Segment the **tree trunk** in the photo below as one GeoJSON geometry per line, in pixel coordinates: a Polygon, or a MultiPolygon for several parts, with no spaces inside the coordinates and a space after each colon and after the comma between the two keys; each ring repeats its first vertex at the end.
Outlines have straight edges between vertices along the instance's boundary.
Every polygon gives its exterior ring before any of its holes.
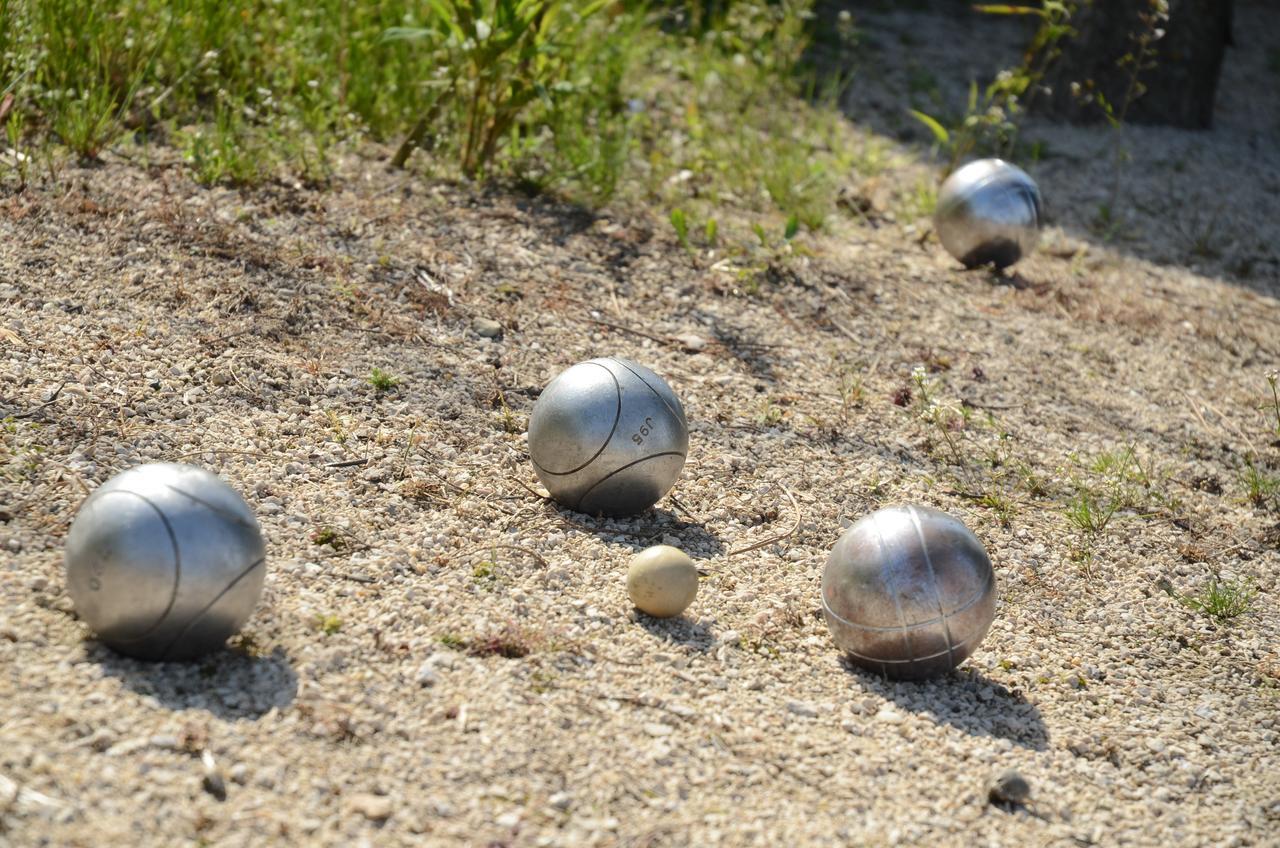
{"type": "Polygon", "coordinates": [[[1061,54],[1050,66],[1043,81],[1051,92],[1036,102],[1038,112],[1077,123],[1091,123],[1105,120],[1106,112],[1095,95],[1100,93],[1116,118],[1133,123],[1167,125],[1188,128],[1208,128],[1212,122],[1215,94],[1223,56],[1230,39],[1233,0],[1168,0],[1168,20],[1156,21],[1149,17],[1159,5],[1155,0],[1082,0],[1071,22],[1079,34],[1064,41],[1061,54]],[[1150,55],[1143,59],[1140,39],[1158,27],[1166,33],[1149,44],[1150,55]]]}

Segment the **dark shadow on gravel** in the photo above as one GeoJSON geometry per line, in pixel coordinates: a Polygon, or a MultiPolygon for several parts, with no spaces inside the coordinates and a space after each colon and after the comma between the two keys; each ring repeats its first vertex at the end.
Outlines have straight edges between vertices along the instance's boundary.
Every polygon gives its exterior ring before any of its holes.
{"type": "Polygon", "coordinates": [[[684,519],[678,513],[659,507],[648,510],[636,516],[624,518],[595,517],[558,506],[557,510],[566,521],[601,538],[606,543],[622,543],[637,551],[662,543],[667,536],[677,539],[677,546],[694,558],[717,556],[725,552],[724,543],[701,523],[684,519]]]}
{"type": "Polygon", "coordinates": [[[138,694],[154,698],[165,707],[172,710],[205,709],[223,719],[257,718],[274,708],[284,708],[291,704],[297,693],[298,683],[297,676],[285,652],[278,648],[266,655],[253,656],[231,649],[216,652],[201,659],[185,662],[146,662],[125,657],[94,641],[86,646],[88,659],[97,663],[105,675],[119,679],[124,685],[138,694]]]}
{"type": "Polygon", "coordinates": [[[687,648],[701,652],[708,652],[715,643],[714,637],[706,627],[684,616],[663,619],[653,617],[637,610],[633,614],[635,621],[652,635],[662,641],[681,645],[687,648]]]}
{"type": "Polygon", "coordinates": [[[1022,695],[972,669],[964,668],[935,679],[920,681],[899,681],[889,680],[853,664],[846,658],[841,661],[842,667],[856,677],[864,690],[884,697],[903,709],[941,724],[947,724],[974,736],[987,736],[1006,739],[1022,747],[1040,751],[1048,749],[1049,733],[1038,708],[1022,695]]]}

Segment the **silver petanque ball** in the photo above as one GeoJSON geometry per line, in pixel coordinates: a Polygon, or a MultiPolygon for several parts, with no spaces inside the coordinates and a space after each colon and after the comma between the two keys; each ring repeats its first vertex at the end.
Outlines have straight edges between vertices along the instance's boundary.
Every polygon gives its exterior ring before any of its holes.
{"type": "Polygon", "coordinates": [[[189,465],[158,463],[134,467],[113,477],[91,494],[80,507],[66,538],[65,561],[69,593],[77,612],[103,643],[122,653],[149,660],[185,660],[219,648],[248,618],[261,595],[265,574],[265,546],[257,520],[241,496],[215,474],[189,465]]]}
{"type": "Polygon", "coordinates": [[[688,427],[683,407],[666,382],[647,368],[619,357],[604,357],[576,364],[558,375],[538,397],[529,420],[528,440],[530,457],[540,480],[557,502],[582,513],[621,516],[637,513],[650,507],[671,489],[683,468],[688,448],[688,427]]]}
{"type": "Polygon", "coordinates": [[[1041,196],[1036,183],[1021,169],[1000,159],[984,159],[969,163],[952,173],[944,182],[939,191],[934,217],[934,226],[940,240],[947,251],[967,267],[972,268],[989,264],[1002,268],[1010,266],[1032,252],[1038,241],[1043,216],[1041,196]]]}
{"type": "Polygon", "coordinates": [[[922,505],[883,508],[859,520],[842,535],[829,557],[822,579],[823,611],[835,642],[856,664],[896,679],[918,679],[948,671],[968,657],[986,634],[995,616],[995,575],[982,543],[958,519],[922,505]]]}

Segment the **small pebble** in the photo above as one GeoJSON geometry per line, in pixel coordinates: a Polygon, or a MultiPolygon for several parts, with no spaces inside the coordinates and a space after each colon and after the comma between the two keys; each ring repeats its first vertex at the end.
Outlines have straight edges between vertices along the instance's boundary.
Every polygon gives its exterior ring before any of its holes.
{"type": "Polygon", "coordinates": [[[795,701],[789,701],[786,706],[788,711],[796,715],[804,717],[816,717],[819,713],[817,708],[813,705],[805,702],[795,701]]]}
{"type": "Polygon", "coordinates": [[[482,337],[496,339],[501,338],[503,332],[503,328],[501,324],[494,320],[486,318],[476,318],[472,324],[472,328],[475,333],[482,337]]]}
{"type": "Polygon", "coordinates": [[[439,676],[432,662],[429,660],[421,665],[415,674],[415,680],[420,687],[427,688],[434,686],[439,680],[439,676]]]}
{"type": "Polygon", "coordinates": [[[696,334],[689,334],[678,335],[676,338],[681,344],[687,352],[697,352],[701,351],[706,347],[707,343],[706,339],[696,334]]]}
{"type": "Polygon", "coordinates": [[[358,793],[351,796],[347,802],[347,809],[372,821],[384,821],[392,815],[393,805],[389,797],[365,793],[358,793]]]}
{"type": "Polygon", "coordinates": [[[1016,805],[1022,805],[1030,798],[1031,792],[1029,783],[1016,771],[1011,769],[1003,772],[994,780],[989,790],[989,800],[993,803],[1004,803],[1016,805]]]}
{"type": "Polygon", "coordinates": [[[220,801],[226,801],[226,787],[224,778],[211,752],[207,748],[200,754],[204,773],[203,782],[204,789],[220,801]]]}
{"type": "Polygon", "coordinates": [[[903,722],[904,718],[903,714],[886,705],[880,709],[875,715],[875,719],[881,723],[892,724],[899,724],[903,722]]]}

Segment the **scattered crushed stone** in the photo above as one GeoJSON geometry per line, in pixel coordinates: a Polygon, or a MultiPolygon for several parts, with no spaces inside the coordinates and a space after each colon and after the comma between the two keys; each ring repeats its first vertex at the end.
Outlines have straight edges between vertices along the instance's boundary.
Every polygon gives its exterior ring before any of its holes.
{"type": "Polygon", "coordinates": [[[66,170],[58,186],[0,195],[0,598],[0,844],[635,845],[937,844],[1266,845],[1280,840],[1279,507],[1246,500],[1244,458],[1280,475],[1280,442],[1267,430],[1265,374],[1280,365],[1280,302],[1251,283],[1174,266],[1058,228],[1010,277],[964,272],[912,226],[885,220],[843,225],[757,276],[735,273],[736,259],[685,253],[663,226],[638,217],[598,216],[520,196],[431,185],[353,157],[326,191],[279,185],[244,191],[199,188],[163,160],[66,170]],[[254,505],[269,543],[269,576],[261,605],[231,649],[196,663],[157,665],[120,658],[93,641],[65,596],[60,542],[86,492],[136,462],[182,459],[216,470],[254,505]],[[843,523],[883,504],[928,503],[961,517],[989,547],[1000,585],[996,624],[972,658],[953,675],[922,683],[889,682],[848,666],[834,650],[820,614],[820,572],[843,523]],[[524,424],[541,387],[570,363],[601,355],[626,356],[654,368],[682,396],[691,425],[690,460],[671,497],[635,519],[592,519],[543,500],[525,452],[524,424]],[[655,543],[680,546],[704,575],[686,616],[658,622],[632,610],[624,581],[630,555],[655,543]],[[1063,516],[1096,456],[1131,446],[1145,473],[1132,502],[1091,538],[1063,516]],[[1177,600],[1204,591],[1213,574],[1257,588],[1247,613],[1222,624],[1177,600]],[[1033,805],[990,805],[991,777],[1013,768],[1036,791],[1033,805]],[[955,430],[931,424],[911,372],[921,368],[929,392],[955,430]],[[400,380],[383,392],[368,382],[375,367],[400,380]],[[1007,526],[985,495],[1006,501],[1007,526]]]}

